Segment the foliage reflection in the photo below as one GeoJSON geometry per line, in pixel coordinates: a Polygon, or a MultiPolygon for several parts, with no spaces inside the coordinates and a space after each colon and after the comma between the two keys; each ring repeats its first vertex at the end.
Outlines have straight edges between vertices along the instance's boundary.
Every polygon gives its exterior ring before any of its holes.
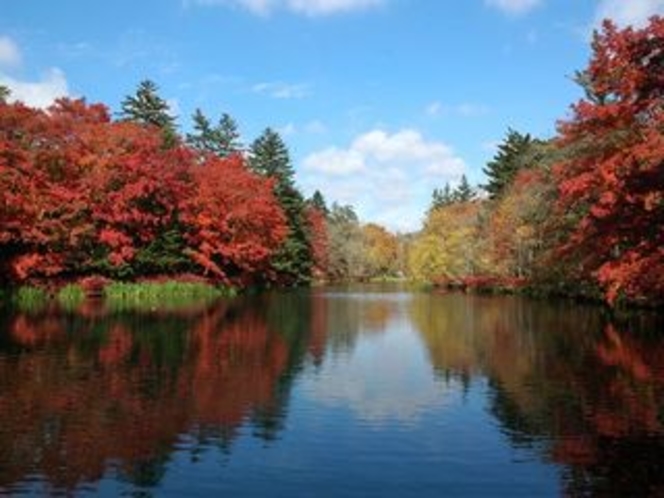
{"type": "Polygon", "coordinates": [[[459,295],[420,295],[411,301],[410,313],[428,349],[432,365],[438,375],[457,377],[466,381],[473,376],[486,376],[490,385],[491,411],[501,423],[502,429],[514,446],[535,451],[546,461],[563,465],[566,491],[574,496],[587,494],[645,496],[664,493],[664,477],[661,472],[661,463],[664,459],[664,342],[652,332],[662,329],[661,319],[654,317],[625,320],[619,323],[611,322],[596,308],[561,303],[553,304],[509,298],[459,295]]]}
{"type": "Polygon", "coordinates": [[[295,378],[324,370],[326,362],[342,368],[362,337],[374,338],[394,327],[411,327],[417,331],[435,377],[459,380],[454,385],[487,390],[481,393],[506,442],[521,453],[561,469],[565,493],[575,495],[595,494],[652,495],[664,492],[664,346],[655,331],[662,330],[661,320],[643,318],[612,321],[597,308],[560,303],[535,302],[511,297],[485,297],[460,294],[436,295],[368,290],[324,289],[311,291],[267,294],[173,310],[119,310],[88,302],[75,312],[49,307],[38,312],[2,312],[0,318],[0,493],[28,489],[33,475],[54,490],[74,491],[110,476],[137,488],[154,487],[162,483],[176,452],[189,452],[193,462],[209,446],[231,454],[240,438],[250,436],[267,445],[278,444],[284,432],[295,378]]]}

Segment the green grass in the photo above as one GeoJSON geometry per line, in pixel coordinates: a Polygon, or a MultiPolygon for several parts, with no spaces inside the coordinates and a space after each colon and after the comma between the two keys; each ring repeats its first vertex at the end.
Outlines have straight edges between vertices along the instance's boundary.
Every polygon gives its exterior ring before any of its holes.
{"type": "MultiPolygon", "coordinates": [[[[109,306],[114,309],[131,310],[150,310],[162,308],[174,308],[198,304],[225,297],[233,297],[238,294],[236,289],[230,288],[217,287],[203,283],[191,282],[166,281],[161,282],[126,283],[116,282],[108,284],[104,290],[104,299],[109,306]]],[[[0,302],[10,303],[21,311],[30,312],[38,312],[44,309],[53,299],[45,289],[33,286],[22,286],[14,289],[0,289],[0,302]]],[[[68,310],[76,310],[86,298],[84,289],[81,285],[72,283],[60,288],[55,296],[55,300],[61,308],[68,310]]]]}
{"type": "Polygon", "coordinates": [[[56,297],[58,302],[63,308],[72,310],[77,308],[85,299],[85,293],[82,287],[77,284],[68,284],[59,290],[56,297]]]}
{"type": "Polygon", "coordinates": [[[180,307],[225,297],[233,297],[237,292],[233,289],[216,287],[202,283],[169,281],[156,283],[149,282],[139,283],[131,283],[115,282],[106,286],[104,293],[107,302],[112,308],[121,309],[151,309],[180,307]]]}
{"type": "Polygon", "coordinates": [[[22,311],[38,311],[44,308],[48,304],[49,296],[45,290],[37,287],[27,286],[21,286],[12,294],[12,299],[15,305],[22,311]]]}

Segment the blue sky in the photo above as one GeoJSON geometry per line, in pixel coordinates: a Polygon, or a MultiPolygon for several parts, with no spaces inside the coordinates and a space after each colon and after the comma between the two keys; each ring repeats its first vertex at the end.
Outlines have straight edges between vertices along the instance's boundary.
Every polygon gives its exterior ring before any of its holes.
{"type": "Polygon", "coordinates": [[[57,96],[85,97],[89,102],[103,102],[116,112],[123,97],[134,92],[139,81],[152,78],[173,108],[183,132],[189,130],[191,113],[199,106],[214,121],[225,111],[237,119],[246,144],[269,126],[280,131],[291,151],[297,182],[307,195],[319,188],[328,200],[353,205],[363,221],[376,221],[395,230],[413,230],[420,225],[433,189],[466,174],[472,183],[482,183],[482,169],[509,127],[544,138],[554,135],[556,120],[566,118],[570,105],[582,95],[570,77],[587,63],[589,32],[606,16],[623,25],[642,25],[651,14],[664,14],[664,0],[115,0],[111,2],[75,0],[3,0],[0,22],[0,83],[10,86],[14,96],[32,105],[45,106],[57,96]]]}

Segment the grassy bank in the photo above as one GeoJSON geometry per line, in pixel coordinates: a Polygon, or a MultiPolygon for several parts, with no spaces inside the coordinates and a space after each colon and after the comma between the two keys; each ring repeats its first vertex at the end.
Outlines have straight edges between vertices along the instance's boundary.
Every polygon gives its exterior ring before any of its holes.
{"type": "Polygon", "coordinates": [[[67,284],[54,291],[50,291],[40,286],[23,286],[13,289],[0,291],[0,299],[4,302],[10,302],[21,310],[36,311],[51,303],[55,302],[66,309],[75,309],[84,302],[87,296],[93,295],[103,300],[109,307],[127,309],[131,308],[144,309],[179,306],[226,297],[234,297],[237,293],[237,289],[218,287],[202,282],[189,282],[164,280],[152,282],[120,282],[106,281],[96,287],[91,294],[89,285],[84,282],[67,284]]]}
{"type": "Polygon", "coordinates": [[[230,288],[216,287],[205,283],[193,282],[166,281],[162,282],[144,282],[136,283],[114,282],[106,286],[104,290],[105,301],[113,309],[138,309],[147,310],[152,309],[180,307],[221,298],[236,296],[237,290],[230,288]]]}

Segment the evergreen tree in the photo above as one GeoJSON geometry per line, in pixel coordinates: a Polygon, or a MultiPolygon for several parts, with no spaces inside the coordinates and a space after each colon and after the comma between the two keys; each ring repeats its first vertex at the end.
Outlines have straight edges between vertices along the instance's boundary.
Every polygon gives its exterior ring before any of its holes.
{"type": "Polygon", "coordinates": [[[498,151],[494,157],[486,166],[483,171],[488,178],[488,183],[482,186],[492,200],[499,197],[508,185],[510,185],[519,170],[528,164],[526,160],[529,151],[534,142],[530,134],[523,135],[516,131],[510,128],[505,139],[498,147],[498,151]]]}
{"type": "Polygon", "coordinates": [[[294,184],[294,172],[287,147],[278,133],[268,127],[252,144],[250,148],[250,167],[257,173],[275,180],[275,194],[287,218],[289,228],[289,232],[282,247],[273,260],[272,264],[281,282],[296,285],[307,283],[310,281],[313,262],[308,221],[305,210],[306,204],[303,196],[294,184]]]}
{"type": "Polygon", "coordinates": [[[242,144],[240,141],[240,136],[237,123],[233,117],[226,113],[223,113],[215,130],[218,138],[219,147],[218,154],[225,157],[235,153],[241,152],[242,148],[242,144]]]}
{"type": "Polygon", "coordinates": [[[467,202],[472,200],[475,196],[474,191],[468,182],[467,177],[463,173],[461,177],[460,184],[456,188],[452,194],[452,198],[453,202],[467,202]]]}
{"type": "Polygon", "coordinates": [[[200,152],[212,152],[214,147],[214,140],[213,142],[214,133],[210,121],[198,107],[192,116],[193,126],[194,133],[188,133],[186,136],[186,141],[189,146],[200,152]]]}
{"type": "Polygon", "coordinates": [[[173,146],[177,140],[177,134],[175,122],[175,118],[170,114],[170,109],[168,103],[158,95],[158,86],[150,80],[145,80],[140,82],[135,95],[128,96],[122,101],[120,116],[122,120],[130,121],[149,126],[155,126],[161,129],[164,137],[164,145],[168,147],[173,146]]]}
{"type": "Polygon", "coordinates": [[[319,190],[316,190],[309,201],[310,205],[326,215],[330,212],[326,204],[326,202],[322,194],[319,190]]]}
{"type": "Polygon", "coordinates": [[[429,212],[442,207],[449,205],[453,202],[452,192],[448,181],[442,189],[435,188],[432,194],[432,200],[429,212]]]}
{"type": "Polygon", "coordinates": [[[232,154],[241,152],[241,144],[239,141],[239,134],[235,120],[229,114],[223,113],[216,128],[212,126],[208,118],[204,115],[200,109],[197,109],[192,117],[193,121],[194,134],[187,134],[186,141],[193,148],[202,153],[211,153],[220,157],[227,157],[232,154]]]}
{"type": "Polygon", "coordinates": [[[280,135],[275,131],[268,127],[252,144],[250,148],[250,164],[252,169],[257,173],[277,180],[277,184],[281,187],[294,184],[294,171],[290,159],[288,150],[280,135]]]}
{"type": "Polygon", "coordinates": [[[471,201],[475,196],[475,192],[468,182],[467,178],[465,174],[461,176],[460,183],[453,191],[447,181],[443,189],[434,189],[432,196],[432,201],[429,210],[430,213],[437,209],[457,203],[461,203],[471,201]]]}
{"type": "Polygon", "coordinates": [[[0,104],[4,104],[8,102],[11,93],[10,89],[7,86],[0,84],[0,104]]]}

